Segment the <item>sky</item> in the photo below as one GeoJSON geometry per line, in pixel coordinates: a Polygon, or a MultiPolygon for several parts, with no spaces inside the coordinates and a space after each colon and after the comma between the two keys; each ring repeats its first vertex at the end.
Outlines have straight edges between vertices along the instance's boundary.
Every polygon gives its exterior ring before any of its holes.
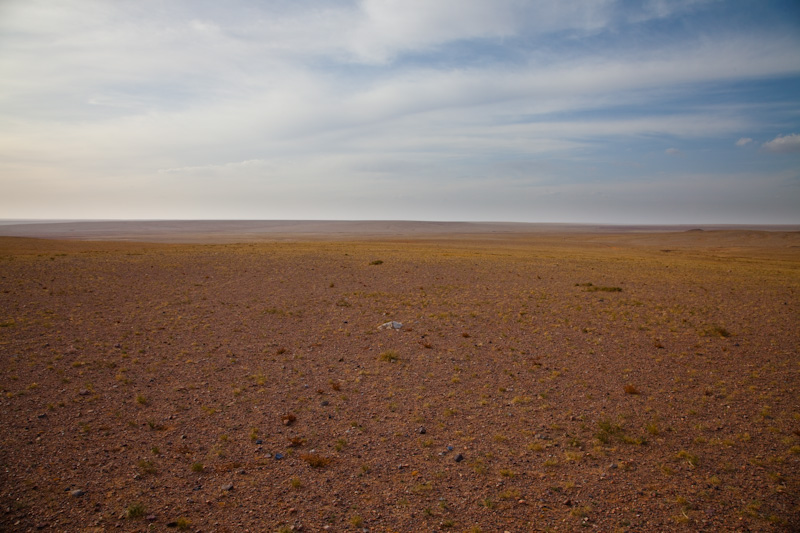
{"type": "Polygon", "coordinates": [[[575,2],[552,0],[139,0],[132,2],[81,0],[0,0],[0,219],[255,219],[504,221],[627,224],[800,224],[800,4],[795,0],[590,0],[575,2]]]}

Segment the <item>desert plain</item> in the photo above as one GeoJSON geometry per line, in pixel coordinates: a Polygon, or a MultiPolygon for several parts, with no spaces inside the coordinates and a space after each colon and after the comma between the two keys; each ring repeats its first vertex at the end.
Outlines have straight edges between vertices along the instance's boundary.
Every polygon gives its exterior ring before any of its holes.
{"type": "Polygon", "coordinates": [[[257,231],[107,232],[0,237],[0,529],[7,531],[269,531],[447,531],[470,532],[575,531],[799,531],[800,516],[800,231],[729,229],[639,231],[435,226],[426,230],[334,231],[317,227],[299,233],[296,227],[265,235],[257,231]],[[379,328],[394,320],[401,328],[379,328]]]}

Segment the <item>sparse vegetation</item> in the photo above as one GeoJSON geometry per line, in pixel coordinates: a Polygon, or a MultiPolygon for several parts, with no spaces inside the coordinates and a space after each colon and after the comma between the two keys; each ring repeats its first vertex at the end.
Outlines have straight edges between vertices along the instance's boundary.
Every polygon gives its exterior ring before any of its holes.
{"type": "MultiPolygon", "coordinates": [[[[41,524],[67,531],[98,527],[138,530],[153,528],[283,530],[378,530],[390,527],[464,531],[529,529],[619,531],[674,525],[679,529],[784,530],[791,527],[800,431],[794,348],[800,341],[793,314],[799,303],[800,234],[761,232],[751,242],[776,241],[775,254],[765,248],[681,246],[681,234],[669,235],[671,254],[660,253],[657,234],[592,236],[583,241],[549,233],[452,241],[284,242],[213,245],[0,241],[0,322],[15,324],[0,329],[0,394],[9,478],[1,523],[31,528],[41,524]],[[8,258],[14,245],[34,250],[57,246],[77,251],[53,262],[32,252],[8,258]],[[271,503],[256,515],[252,504],[265,495],[271,503]],[[403,321],[403,329],[379,328],[393,319],[403,321]],[[54,513],[65,505],[82,509],[81,513],[54,513]],[[181,491],[162,490],[178,479],[181,491]],[[369,265],[378,256],[387,267],[369,265]]],[[[717,244],[716,231],[703,239],[717,244]]]]}
{"type": "Polygon", "coordinates": [[[583,287],[585,292],[622,292],[623,289],[621,287],[613,286],[596,286],[591,283],[579,283],[575,286],[583,287]]]}
{"type": "Polygon", "coordinates": [[[156,465],[153,461],[143,459],[138,462],[138,467],[142,475],[150,475],[155,474],[159,471],[156,465]]]}
{"type": "Polygon", "coordinates": [[[146,514],[146,509],[144,505],[140,503],[135,503],[128,506],[124,514],[125,518],[132,519],[136,519],[144,517],[146,514]]]}
{"type": "Polygon", "coordinates": [[[702,332],[707,336],[715,336],[723,338],[731,337],[731,333],[724,327],[719,325],[713,325],[705,328],[702,332]]]}
{"type": "Polygon", "coordinates": [[[379,355],[379,359],[382,361],[393,363],[399,360],[399,354],[394,350],[386,350],[379,355]]]}
{"type": "Polygon", "coordinates": [[[332,459],[315,453],[308,453],[300,455],[301,459],[314,468],[321,468],[326,466],[331,463],[332,459]]]}
{"type": "Polygon", "coordinates": [[[687,450],[682,450],[677,453],[676,458],[684,461],[689,467],[693,468],[697,466],[699,462],[699,460],[697,456],[686,451],[687,450]]]}

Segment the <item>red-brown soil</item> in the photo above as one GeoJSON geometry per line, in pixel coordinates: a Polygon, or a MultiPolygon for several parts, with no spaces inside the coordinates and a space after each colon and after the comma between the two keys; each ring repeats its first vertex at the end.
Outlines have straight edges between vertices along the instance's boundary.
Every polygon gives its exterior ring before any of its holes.
{"type": "Polygon", "coordinates": [[[95,242],[0,238],[0,492],[0,529],[7,531],[313,531],[665,531],[797,531],[800,524],[800,233],[709,231],[662,234],[553,234],[414,239],[198,245],[95,242]],[[401,330],[378,330],[390,319],[404,323],[401,330]]]}

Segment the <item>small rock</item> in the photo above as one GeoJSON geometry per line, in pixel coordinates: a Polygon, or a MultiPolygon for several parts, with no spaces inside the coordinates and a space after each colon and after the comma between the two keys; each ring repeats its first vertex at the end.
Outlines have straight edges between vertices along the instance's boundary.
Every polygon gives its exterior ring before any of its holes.
{"type": "Polygon", "coordinates": [[[82,389],[77,393],[81,396],[86,396],[90,395],[90,391],[89,391],[86,389],[82,389]]]}
{"type": "Polygon", "coordinates": [[[564,505],[568,506],[572,506],[572,502],[571,499],[568,499],[564,501],[564,505]]]}
{"type": "Polygon", "coordinates": [[[262,439],[257,439],[255,442],[256,445],[261,445],[263,443],[262,439]]]}
{"type": "Polygon", "coordinates": [[[420,434],[426,434],[426,428],[423,426],[416,431],[420,434]]]}
{"type": "Polygon", "coordinates": [[[233,490],[233,486],[232,482],[221,486],[221,490],[225,491],[229,491],[233,490]]]}
{"type": "Polygon", "coordinates": [[[177,521],[171,521],[173,522],[168,522],[166,525],[166,527],[171,528],[176,528],[178,525],[177,521]]]}
{"type": "Polygon", "coordinates": [[[456,462],[460,462],[464,460],[464,459],[463,455],[459,453],[459,454],[456,455],[454,459],[456,462]]]}
{"type": "Polygon", "coordinates": [[[280,460],[284,458],[284,455],[281,453],[276,453],[274,456],[275,460],[280,460]]]}
{"type": "Polygon", "coordinates": [[[150,522],[154,522],[157,518],[156,515],[152,514],[148,515],[147,515],[145,519],[150,522]]]}
{"type": "Polygon", "coordinates": [[[397,330],[402,329],[403,325],[402,323],[394,321],[390,321],[380,325],[378,329],[382,330],[389,329],[397,330]]]}
{"type": "Polygon", "coordinates": [[[49,416],[45,413],[40,413],[42,414],[37,415],[37,418],[42,419],[46,418],[49,416]]]}
{"type": "Polygon", "coordinates": [[[321,403],[322,406],[327,406],[329,405],[329,401],[325,400],[324,399],[321,403]]]}
{"type": "Polygon", "coordinates": [[[73,490],[70,492],[71,496],[76,497],[80,497],[84,495],[85,493],[85,491],[81,489],[75,489],[77,490],[73,490]]]}
{"type": "Polygon", "coordinates": [[[446,447],[448,451],[453,451],[454,449],[454,447],[450,445],[449,445],[446,447]]]}

